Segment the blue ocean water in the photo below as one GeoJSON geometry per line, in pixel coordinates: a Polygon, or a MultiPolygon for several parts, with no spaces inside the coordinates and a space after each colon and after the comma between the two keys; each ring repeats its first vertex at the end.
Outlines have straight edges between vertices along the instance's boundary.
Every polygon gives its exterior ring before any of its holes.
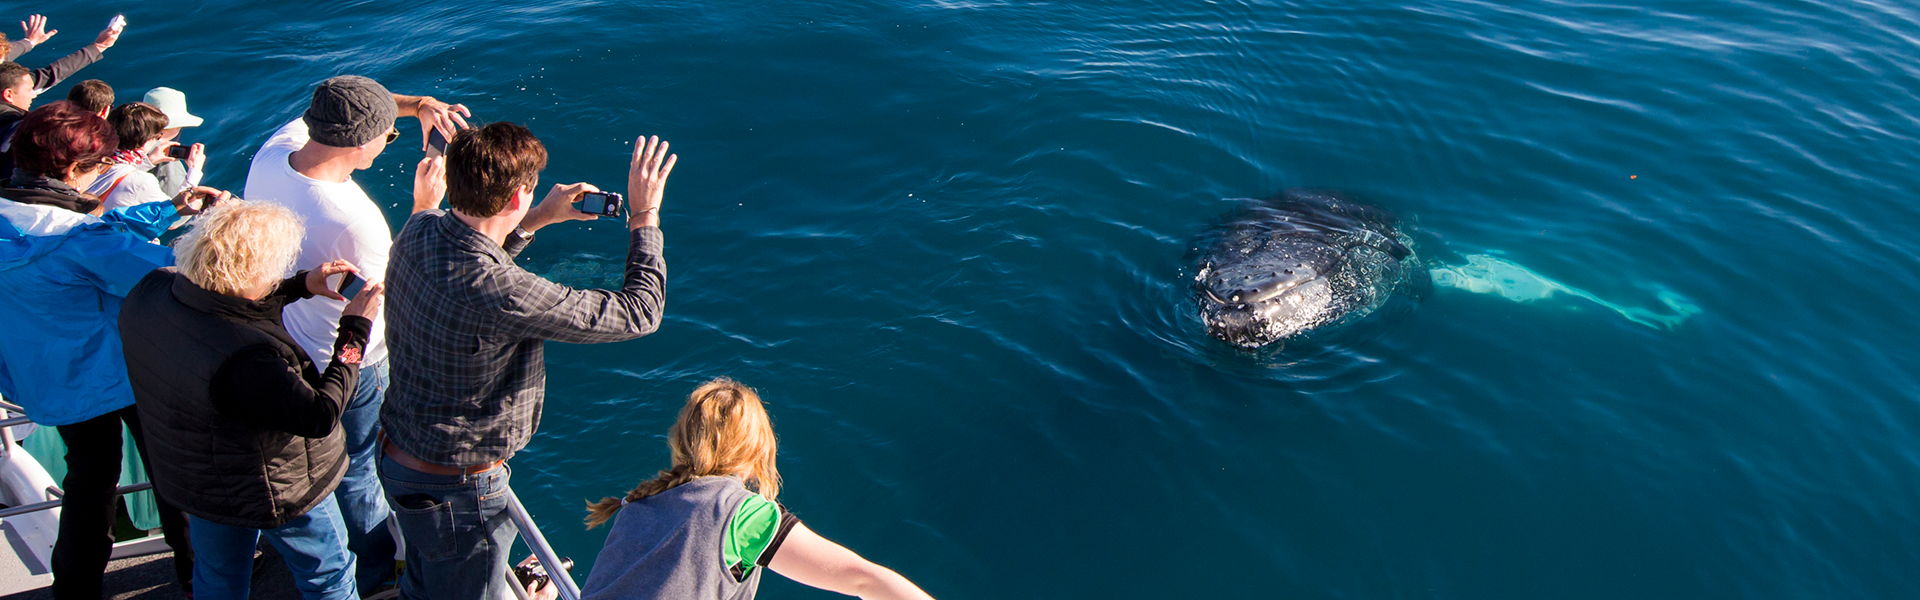
{"type": "MultiPolygon", "coordinates": [[[[544,138],[554,158],[543,180],[620,188],[632,137],[658,133],[681,155],[667,195],[668,320],[657,334],[612,346],[549,345],[549,400],[537,439],[513,460],[515,487],[555,544],[589,571],[605,533],[580,528],[582,500],[617,494],[667,463],[663,434],[686,393],[707,377],[730,375],[762,390],[782,438],[783,501],[815,529],[948,598],[1899,598],[1920,590],[1920,383],[1916,377],[1920,137],[1912,91],[1920,86],[1920,11],[1902,3],[1465,1],[1237,3],[1051,2],[524,3],[466,2],[0,3],[8,20],[41,10],[62,33],[22,61],[35,68],[83,44],[118,10],[132,23],[117,47],[78,77],[108,80],[127,102],[154,85],[180,88],[207,123],[185,137],[211,147],[210,185],[240,190],[253,149],[303,107],[313,82],[340,73],[374,76],[396,91],[466,103],[481,120],[523,122],[544,138]],[[1666,292],[1701,309],[1672,330],[1646,327],[1577,297],[1523,303],[1442,287],[1408,310],[1273,353],[1242,354],[1204,336],[1188,300],[1188,246],[1231,202],[1298,185],[1349,190],[1404,218],[1422,256],[1444,266],[1491,255],[1624,306],[1656,307],[1666,292]]],[[[521,262],[577,286],[614,282],[625,239],[617,226],[579,224],[546,229],[521,262]]],[[[401,144],[356,178],[400,224],[418,151],[401,144]]],[[[768,597],[831,597],[769,576],[768,597]]]]}

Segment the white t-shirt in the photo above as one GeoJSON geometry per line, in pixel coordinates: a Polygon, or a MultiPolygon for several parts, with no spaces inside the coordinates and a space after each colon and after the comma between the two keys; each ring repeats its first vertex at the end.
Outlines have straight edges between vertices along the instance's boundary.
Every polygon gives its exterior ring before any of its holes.
{"type": "MultiPolygon", "coordinates": [[[[306,231],[294,269],[310,269],[331,260],[346,260],[352,263],[369,283],[383,280],[393,235],[380,209],[353,180],[337,183],[311,179],[294,170],[289,162],[290,154],[309,142],[308,126],[298,118],[274,133],[253,158],[243,197],[249,201],[275,202],[287,207],[304,219],[306,231]]],[[[293,303],[283,310],[283,325],[321,369],[331,360],[331,352],[337,333],[338,322],[346,302],[318,296],[293,303]]],[[[364,363],[371,364],[385,359],[384,319],[374,318],[369,343],[365,350],[364,363]]]]}
{"type": "MultiPolygon", "coordinates": [[[[153,167],[149,164],[117,164],[112,165],[108,172],[97,178],[87,191],[101,197],[103,207],[107,210],[151,202],[171,201],[171,196],[165,193],[157,177],[147,170],[153,167]]],[[[199,171],[189,171],[187,186],[197,186],[203,174],[199,171]]]]}

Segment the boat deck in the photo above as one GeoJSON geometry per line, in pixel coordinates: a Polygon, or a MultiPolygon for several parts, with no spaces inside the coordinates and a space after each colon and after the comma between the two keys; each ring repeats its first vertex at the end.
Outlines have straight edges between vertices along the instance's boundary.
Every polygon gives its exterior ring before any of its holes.
{"type": "MultiPolygon", "coordinates": [[[[185,600],[185,596],[174,582],[171,552],[111,561],[103,581],[103,597],[113,600],[185,600]]],[[[261,548],[262,556],[257,557],[251,597],[255,600],[297,600],[300,596],[284,563],[271,546],[263,544],[261,548]]],[[[0,600],[50,600],[52,596],[50,588],[51,575],[28,575],[24,567],[15,562],[0,561],[0,600]]]]}

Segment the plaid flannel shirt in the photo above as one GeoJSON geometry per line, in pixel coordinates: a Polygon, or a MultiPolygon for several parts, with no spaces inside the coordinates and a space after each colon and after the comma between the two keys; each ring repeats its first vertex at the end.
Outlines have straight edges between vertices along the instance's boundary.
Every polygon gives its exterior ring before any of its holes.
{"type": "Polygon", "coordinates": [[[387,293],[385,304],[391,382],[381,410],[381,424],[388,439],[402,450],[430,463],[460,467],[506,459],[525,445],[537,428],[544,397],[543,342],[600,343],[629,340],[655,331],[661,320],[665,274],[660,229],[646,226],[632,231],[624,284],[621,290],[578,290],[552,282],[516,266],[514,258],[531,240],[531,234],[517,228],[503,247],[446,212],[430,210],[414,214],[393,243],[386,277],[387,293]]]}

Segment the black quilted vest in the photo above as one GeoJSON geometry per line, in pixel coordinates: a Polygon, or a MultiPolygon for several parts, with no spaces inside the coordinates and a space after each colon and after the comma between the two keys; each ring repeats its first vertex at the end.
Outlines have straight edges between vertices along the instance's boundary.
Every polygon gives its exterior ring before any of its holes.
{"type": "Polygon", "coordinates": [[[152,479],[160,496],[189,514],[217,523],[257,529],[276,528],[314,508],[334,490],[347,467],[342,432],[337,426],[325,438],[308,438],[255,426],[217,412],[211,398],[211,382],[225,361],[242,350],[266,346],[300,368],[304,380],[316,385],[321,377],[310,359],[289,336],[279,321],[280,303],[256,302],[204,290],[170,267],[151,272],[130,292],[121,310],[120,325],[129,375],[144,431],[152,479]]]}

